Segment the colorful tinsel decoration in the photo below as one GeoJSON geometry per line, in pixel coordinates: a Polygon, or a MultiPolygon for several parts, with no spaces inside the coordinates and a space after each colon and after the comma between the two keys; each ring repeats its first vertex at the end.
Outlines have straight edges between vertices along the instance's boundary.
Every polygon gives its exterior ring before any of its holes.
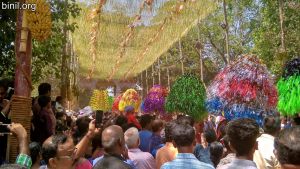
{"type": "Polygon", "coordinates": [[[149,90],[148,94],[143,103],[142,109],[144,113],[151,113],[156,112],[162,114],[165,112],[165,97],[166,97],[168,92],[167,91],[165,88],[159,85],[155,85],[149,90]]]}
{"type": "Polygon", "coordinates": [[[279,98],[278,105],[277,104],[278,109],[282,115],[288,115],[292,116],[297,114],[300,113],[300,58],[296,58],[286,63],[284,71],[282,78],[278,81],[277,86],[279,94],[279,98]]]}
{"type": "Polygon", "coordinates": [[[90,100],[90,104],[89,104],[95,112],[95,110],[101,110],[106,111],[110,110],[108,95],[108,94],[107,90],[94,90],[92,96],[90,100]]]}
{"type": "Polygon", "coordinates": [[[202,82],[198,80],[199,79],[195,76],[190,74],[187,74],[180,77],[176,80],[174,84],[171,88],[170,92],[166,99],[166,110],[169,112],[177,112],[184,113],[191,116],[192,117],[196,120],[200,120],[204,117],[206,116],[206,110],[205,105],[206,93],[205,88],[202,82]]]}
{"type": "Polygon", "coordinates": [[[274,113],[276,109],[277,99],[278,99],[277,94],[276,86],[275,86],[270,74],[265,66],[261,64],[260,60],[256,56],[250,55],[244,55],[239,59],[223,69],[215,78],[214,80],[208,88],[208,99],[206,103],[207,110],[211,113],[217,115],[221,115],[223,111],[223,113],[227,119],[231,120],[236,118],[247,117],[255,119],[259,124],[262,124],[262,120],[265,115],[274,113]]]}
{"type": "Polygon", "coordinates": [[[123,95],[124,94],[121,94],[119,95],[115,98],[113,103],[112,106],[112,111],[114,112],[118,112],[119,110],[119,103],[123,95]]]}
{"type": "Polygon", "coordinates": [[[126,106],[133,106],[135,110],[135,112],[138,112],[140,106],[141,100],[137,92],[133,89],[128,89],[123,95],[119,103],[119,111],[123,112],[124,111],[126,106]]]}

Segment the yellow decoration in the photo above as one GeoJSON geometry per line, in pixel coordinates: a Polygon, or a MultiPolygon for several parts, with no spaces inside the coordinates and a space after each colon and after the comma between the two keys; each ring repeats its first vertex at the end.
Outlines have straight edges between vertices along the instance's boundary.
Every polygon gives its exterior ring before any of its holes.
{"type": "Polygon", "coordinates": [[[109,101],[108,96],[109,98],[107,90],[94,90],[92,96],[90,100],[90,108],[91,106],[93,110],[99,110],[108,111],[110,108],[109,101]]]}
{"type": "Polygon", "coordinates": [[[119,103],[119,111],[124,111],[126,106],[133,106],[135,110],[135,112],[138,112],[139,106],[140,108],[141,100],[141,99],[138,94],[134,89],[128,89],[123,95],[119,103]]]}
{"type": "Polygon", "coordinates": [[[32,38],[37,40],[39,41],[43,41],[47,39],[51,34],[52,23],[51,22],[51,17],[50,4],[48,3],[44,0],[26,0],[26,3],[31,4],[36,4],[36,9],[35,11],[27,10],[26,13],[28,23],[28,27],[30,30],[32,34],[32,38]]]}

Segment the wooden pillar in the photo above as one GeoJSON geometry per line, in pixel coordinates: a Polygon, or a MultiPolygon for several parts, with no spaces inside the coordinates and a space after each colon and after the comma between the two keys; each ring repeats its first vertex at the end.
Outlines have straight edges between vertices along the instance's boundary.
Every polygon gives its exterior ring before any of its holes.
{"type": "MultiPolygon", "coordinates": [[[[32,42],[31,33],[27,27],[27,23],[25,10],[19,9],[17,12],[16,35],[15,45],[16,57],[16,61],[15,78],[14,87],[15,91],[12,99],[10,117],[13,122],[22,124],[26,130],[28,134],[28,138],[30,138],[30,122],[31,118],[30,114],[31,110],[31,91],[32,87],[31,80],[31,64],[32,46],[32,42]]],[[[14,162],[18,154],[18,142],[15,136],[10,136],[8,140],[7,159],[8,157],[10,162],[14,162]]],[[[24,3],[26,0],[20,0],[19,3],[24,3]]]]}

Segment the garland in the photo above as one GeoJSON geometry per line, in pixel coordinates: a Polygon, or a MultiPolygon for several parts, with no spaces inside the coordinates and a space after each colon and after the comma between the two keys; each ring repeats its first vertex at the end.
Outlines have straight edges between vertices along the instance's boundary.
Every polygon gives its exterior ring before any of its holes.
{"type": "Polygon", "coordinates": [[[262,119],[267,115],[275,113],[278,96],[277,98],[277,91],[270,74],[267,69],[265,65],[262,65],[260,61],[256,56],[248,55],[244,55],[239,59],[225,68],[217,75],[212,83],[208,88],[209,97],[207,101],[206,106],[209,112],[216,115],[221,115],[223,111],[223,113],[226,118],[230,120],[236,118],[247,117],[255,119],[259,124],[262,124],[262,119]]]}
{"type": "Polygon", "coordinates": [[[32,34],[32,38],[37,40],[39,41],[43,41],[47,39],[51,34],[51,30],[52,26],[51,17],[50,5],[44,0],[27,0],[26,3],[29,4],[36,4],[36,11],[26,10],[26,18],[28,23],[28,27],[32,34]]]}
{"type": "Polygon", "coordinates": [[[137,92],[133,89],[128,89],[122,96],[122,97],[119,103],[119,111],[123,111],[122,112],[126,109],[124,108],[128,106],[133,106],[135,110],[133,111],[138,112],[138,110],[140,106],[141,100],[137,92]]]}
{"type": "Polygon", "coordinates": [[[119,111],[119,103],[123,95],[124,94],[120,94],[119,96],[115,98],[113,103],[112,106],[112,111],[115,112],[119,111]]]}
{"type": "Polygon", "coordinates": [[[142,108],[143,112],[148,113],[157,112],[161,114],[164,114],[165,112],[165,98],[167,97],[167,93],[168,93],[166,89],[159,85],[154,85],[150,90],[147,96],[142,104],[142,108]]]}
{"type": "Polygon", "coordinates": [[[206,116],[206,110],[205,106],[206,92],[203,84],[196,76],[188,74],[187,74],[180,77],[176,80],[174,84],[171,88],[169,95],[167,96],[166,103],[166,110],[169,112],[179,112],[184,113],[191,116],[192,117],[197,120],[201,120],[202,118],[206,116]]]}
{"type": "Polygon", "coordinates": [[[278,81],[277,86],[279,94],[279,100],[278,105],[277,107],[281,114],[283,115],[287,115],[292,116],[297,115],[300,111],[300,58],[295,58],[286,64],[282,78],[278,81]]]}

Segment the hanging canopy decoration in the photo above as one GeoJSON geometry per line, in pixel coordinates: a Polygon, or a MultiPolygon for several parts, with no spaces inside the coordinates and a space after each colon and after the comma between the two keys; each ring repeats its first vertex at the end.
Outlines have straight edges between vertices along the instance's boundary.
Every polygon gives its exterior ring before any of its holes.
{"type": "Polygon", "coordinates": [[[89,105],[94,111],[97,110],[101,110],[106,111],[110,110],[109,99],[109,98],[107,90],[94,90],[92,96],[90,100],[90,104],[89,105]]]}
{"type": "Polygon", "coordinates": [[[232,63],[221,71],[215,78],[214,80],[208,88],[208,99],[206,104],[208,112],[216,115],[220,115],[224,114],[226,118],[230,120],[237,118],[247,117],[255,119],[259,124],[262,124],[262,121],[265,115],[273,114],[276,110],[277,100],[277,91],[271,76],[267,69],[265,65],[263,65],[257,57],[253,55],[244,55],[236,61],[232,63]]]}
{"type": "Polygon", "coordinates": [[[106,0],[105,4],[102,6],[99,24],[98,33],[93,35],[98,36],[93,38],[97,39],[97,44],[91,41],[91,32],[94,28],[93,25],[95,21],[90,19],[91,9],[95,9],[98,4],[93,1],[86,1],[81,4],[82,10],[81,15],[74,20],[79,26],[72,35],[76,53],[79,57],[80,76],[87,78],[91,70],[91,65],[94,65],[93,78],[98,79],[106,79],[110,80],[134,77],[151,65],[176,42],[179,38],[183,36],[200,20],[204,18],[216,9],[216,2],[208,0],[189,0],[185,1],[173,0],[132,0],[128,1],[120,0],[106,0]],[[94,46],[93,51],[97,50],[96,54],[90,52],[92,43],[94,46]],[[144,4],[143,8],[140,7],[144,4]]]}
{"type": "Polygon", "coordinates": [[[127,90],[126,90],[124,94],[123,94],[121,99],[119,103],[119,111],[123,112],[125,109],[125,107],[130,106],[134,107],[134,111],[137,112],[138,112],[141,102],[141,99],[137,92],[133,89],[129,89],[127,90]]]}
{"type": "Polygon", "coordinates": [[[152,113],[156,112],[157,113],[164,114],[165,112],[165,98],[167,97],[168,91],[163,87],[159,85],[155,85],[149,90],[148,94],[143,103],[142,109],[144,113],[152,113]]]}
{"type": "Polygon", "coordinates": [[[33,10],[26,10],[26,18],[28,25],[28,27],[32,34],[32,38],[37,40],[39,41],[43,41],[47,39],[51,34],[52,23],[51,18],[50,4],[44,0],[26,0],[26,3],[29,4],[35,4],[36,6],[36,10],[32,11],[33,10]]]}
{"type": "Polygon", "coordinates": [[[197,120],[200,120],[207,115],[205,105],[206,93],[204,85],[196,76],[188,74],[187,74],[180,77],[176,80],[174,84],[171,88],[169,95],[167,96],[166,103],[166,110],[171,113],[175,112],[184,113],[191,116],[192,117],[197,120]]]}
{"type": "Polygon", "coordinates": [[[284,72],[282,78],[278,81],[277,86],[279,94],[278,109],[282,115],[287,115],[292,116],[297,115],[300,111],[300,58],[295,58],[287,63],[284,69],[284,72]]]}

